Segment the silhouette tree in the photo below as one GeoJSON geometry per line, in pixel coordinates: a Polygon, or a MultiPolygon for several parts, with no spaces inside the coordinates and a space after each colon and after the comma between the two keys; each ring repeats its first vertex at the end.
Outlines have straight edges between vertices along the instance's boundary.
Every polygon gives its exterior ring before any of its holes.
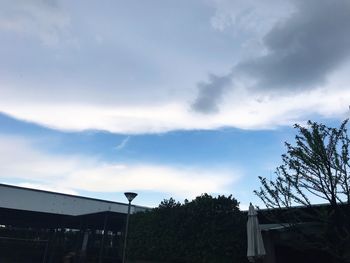
{"type": "MultiPolygon", "coordinates": [[[[297,124],[293,127],[298,130],[294,145],[286,142],[287,152],[282,155],[282,164],[276,170],[276,179],[268,180],[260,176],[261,188],[254,193],[264,202],[267,208],[283,208],[286,214],[292,211],[293,216],[287,215],[290,221],[296,223],[306,220],[320,224],[324,230],[317,243],[313,238],[314,244],[325,249],[335,257],[337,262],[343,261],[346,249],[349,245],[350,229],[349,225],[350,183],[349,139],[346,126],[349,120],[345,120],[338,128],[332,128],[309,120],[306,127],[297,124]],[[315,203],[324,203],[328,205],[315,206],[315,203]],[[302,209],[292,208],[300,204],[302,209]]],[[[274,213],[280,217],[282,213],[274,213]]]]}

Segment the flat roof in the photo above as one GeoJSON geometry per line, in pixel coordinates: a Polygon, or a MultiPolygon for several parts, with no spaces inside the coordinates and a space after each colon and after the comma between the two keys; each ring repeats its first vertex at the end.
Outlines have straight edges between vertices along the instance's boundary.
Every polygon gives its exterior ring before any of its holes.
{"type": "MultiPolygon", "coordinates": [[[[105,212],[114,212],[122,214],[127,214],[128,203],[124,203],[105,200],[87,197],[54,192],[17,186],[0,183],[0,207],[2,208],[40,212],[64,215],[76,216],[96,213],[105,212]]],[[[131,207],[131,213],[148,210],[149,208],[141,206],[133,205],[131,207]]]]}

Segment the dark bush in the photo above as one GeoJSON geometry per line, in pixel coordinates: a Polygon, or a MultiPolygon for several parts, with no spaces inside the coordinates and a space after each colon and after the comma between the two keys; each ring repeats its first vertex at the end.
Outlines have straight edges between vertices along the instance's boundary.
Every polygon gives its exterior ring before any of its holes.
{"type": "Polygon", "coordinates": [[[207,263],[246,262],[246,216],[239,209],[237,200],[231,197],[221,196],[215,197],[205,194],[189,202],[185,200],[184,204],[180,204],[173,199],[165,200],[156,208],[150,211],[136,214],[131,217],[128,248],[128,258],[136,260],[145,260],[165,262],[184,263],[188,262],[195,263],[207,263]]]}

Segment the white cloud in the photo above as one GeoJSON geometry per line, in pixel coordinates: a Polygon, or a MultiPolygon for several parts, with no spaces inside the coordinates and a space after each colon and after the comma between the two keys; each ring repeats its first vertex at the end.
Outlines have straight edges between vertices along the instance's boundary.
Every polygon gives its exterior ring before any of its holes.
{"type": "Polygon", "coordinates": [[[107,130],[112,132],[128,134],[153,133],[159,133],[176,130],[215,129],[228,126],[246,129],[269,129],[284,125],[290,125],[302,121],[313,115],[328,117],[342,118],[347,114],[350,97],[350,91],[343,81],[336,79],[326,87],[322,87],[309,91],[279,95],[258,93],[252,94],[244,89],[237,89],[226,97],[218,113],[209,115],[193,112],[187,104],[179,103],[156,105],[129,106],[119,107],[95,105],[54,103],[48,104],[27,103],[15,104],[3,101],[2,106],[2,111],[19,119],[33,122],[56,129],[77,131],[91,129],[107,130]]]}
{"type": "Polygon", "coordinates": [[[160,192],[171,193],[176,196],[192,198],[203,193],[229,193],[229,187],[237,179],[237,175],[232,175],[232,172],[226,171],[222,169],[215,170],[200,168],[178,167],[171,167],[163,165],[135,164],[133,165],[123,165],[101,164],[100,166],[90,169],[82,169],[72,173],[67,183],[74,186],[78,189],[84,189],[90,191],[105,192],[111,192],[116,191],[121,192],[126,189],[154,191],[160,192]]]}
{"type": "Polygon", "coordinates": [[[36,150],[34,143],[17,137],[0,136],[0,156],[2,156],[0,163],[0,180],[3,182],[11,182],[16,181],[19,186],[32,187],[47,190],[52,190],[67,193],[76,194],[82,191],[88,191],[101,193],[108,192],[123,192],[127,190],[158,192],[172,195],[179,198],[192,198],[203,193],[216,193],[225,194],[229,193],[232,186],[239,178],[242,174],[238,171],[214,167],[187,167],[139,163],[112,163],[102,162],[97,159],[91,158],[84,156],[66,156],[54,155],[36,150]]]}

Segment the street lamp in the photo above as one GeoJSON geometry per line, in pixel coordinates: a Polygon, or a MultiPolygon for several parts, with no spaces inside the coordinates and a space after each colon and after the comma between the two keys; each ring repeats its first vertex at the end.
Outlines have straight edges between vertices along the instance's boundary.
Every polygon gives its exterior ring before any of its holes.
{"type": "Polygon", "coordinates": [[[129,192],[125,192],[124,194],[128,200],[129,201],[128,206],[128,210],[126,222],[125,231],[124,241],[123,254],[123,258],[122,263],[125,263],[126,255],[127,238],[128,230],[129,220],[131,205],[132,200],[137,196],[137,193],[129,192]]]}

